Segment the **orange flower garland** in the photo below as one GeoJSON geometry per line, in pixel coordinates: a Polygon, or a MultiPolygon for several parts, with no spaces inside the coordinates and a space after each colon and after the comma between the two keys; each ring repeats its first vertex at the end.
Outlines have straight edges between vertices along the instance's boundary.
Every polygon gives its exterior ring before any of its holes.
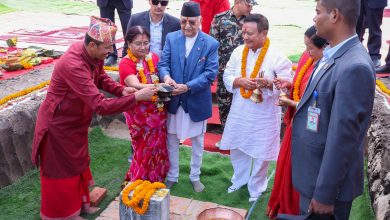
{"type": "Polygon", "coordinates": [[[384,83],[378,79],[376,80],[376,84],[382,92],[388,95],[390,95],[390,89],[388,89],[384,83]]]}
{"type": "Polygon", "coordinates": [[[104,70],[113,71],[119,71],[119,67],[105,66],[103,68],[104,70]]]}
{"type": "MultiPolygon", "coordinates": [[[[140,78],[140,82],[143,84],[147,84],[147,79],[145,74],[144,69],[142,62],[143,61],[138,60],[138,58],[132,53],[130,49],[128,49],[127,52],[128,55],[131,60],[136,64],[136,68],[138,72],[138,77],[140,78]]],[[[153,63],[152,56],[151,52],[150,54],[149,52],[145,57],[145,59],[147,63],[151,78],[153,84],[158,84],[159,82],[159,77],[154,73],[156,73],[156,69],[153,63]]],[[[164,111],[163,110],[164,105],[163,104],[161,105],[157,104],[157,107],[160,112],[164,111]]],[[[155,94],[151,99],[152,102],[157,102],[158,100],[158,98],[155,94]]]]}
{"type": "Polygon", "coordinates": [[[26,95],[30,93],[43,88],[49,85],[50,84],[50,80],[43,82],[35,86],[27,88],[12,94],[6,96],[0,99],[0,106],[5,104],[12,100],[13,100],[26,95]]]}
{"type": "MultiPolygon", "coordinates": [[[[130,59],[136,64],[139,78],[141,79],[141,83],[143,84],[147,84],[147,79],[144,72],[144,68],[141,60],[140,62],[137,57],[134,56],[134,55],[129,48],[127,51],[127,52],[130,59]]],[[[148,67],[152,80],[152,81],[154,84],[159,83],[159,78],[155,76],[156,69],[155,69],[152,58],[152,56],[149,52],[149,54],[147,54],[145,58],[147,63],[148,67]]]]}
{"type": "MultiPolygon", "coordinates": [[[[268,50],[270,43],[270,42],[269,38],[267,38],[262,48],[258,57],[254,68],[250,76],[251,79],[255,78],[257,76],[260,69],[264,60],[264,58],[268,50]]],[[[244,79],[246,77],[246,73],[247,59],[249,51],[249,48],[245,46],[243,51],[241,65],[241,75],[244,79]]],[[[250,90],[246,91],[242,86],[240,89],[241,96],[246,99],[250,98],[253,92],[253,90],[250,90]]]]}
{"type": "Polygon", "coordinates": [[[299,72],[296,79],[293,89],[293,99],[296,103],[297,102],[300,100],[299,95],[299,90],[303,77],[305,74],[307,70],[312,64],[314,60],[311,58],[309,58],[303,66],[299,72]]]}
{"type": "Polygon", "coordinates": [[[166,187],[163,183],[159,182],[151,183],[149,181],[145,180],[137,180],[131,184],[123,190],[122,195],[122,201],[124,205],[133,209],[137,214],[144,215],[146,212],[149,206],[150,200],[154,193],[157,189],[166,188],[166,187]],[[134,192],[131,199],[129,199],[129,195],[131,191],[135,191],[134,192]],[[143,200],[142,206],[138,206],[141,200],[143,200]]]}

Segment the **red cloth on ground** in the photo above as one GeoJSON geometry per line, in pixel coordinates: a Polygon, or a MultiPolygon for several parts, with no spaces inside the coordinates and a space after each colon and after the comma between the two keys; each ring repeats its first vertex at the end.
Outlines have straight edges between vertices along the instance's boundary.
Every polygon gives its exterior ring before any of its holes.
{"type": "Polygon", "coordinates": [[[66,178],[81,175],[89,165],[88,140],[88,130],[94,112],[102,115],[113,114],[117,114],[134,108],[136,102],[134,94],[127,96],[122,96],[123,87],[108,76],[103,69],[103,61],[92,58],[88,53],[82,41],[72,45],[56,64],[52,74],[51,81],[46,97],[41,106],[38,113],[32,149],[32,160],[34,164],[38,164],[38,156],[42,152],[39,148],[43,137],[47,135],[47,146],[44,153],[47,154],[47,165],[41,168],[43,176],[50,178],[66,178]],[[105,98],[99,89],[104,90],[120,98],[105,98]]]}
{"type": "MultiPolygon", "coordinates": [[[[165,106],[163,111],[159,111],[155,102],[144,102],[138,102],[134,110],[130,111],[124,113],[131,137],[132,141],[133,157],[131,165],[126,175],[125,180],[130,181],[134,181],[139,179],[146,180],[153,182],[162,182],[165,178],[169,169],[169,161],[166,141],[167,130],[166,123],[167,115],[165,106]]],[[[128,58],[123,58],[119,66],[120,77],[120,81],[124,86],[124,79],[130,75],[137,75],[136,64],[128,58]]],[[[143,64],[144,68],[144,72],[149,84],[152,83],[147,63],[144,60],[143,64]]],[[[152,58],[155,67],[157,66],[158,60],[157,55],[153,54],[152,58]]]]}
{"type": "Polygon", "coordinates": [[[202,20],[202,31],[205,33],[209,34],[211,23],[215,15],[228,10],[230,9],[230,5],[229,0],[191,0],[200,4],[202,20]]]}
{"type": "Polygon", "coordinates": [[[43,167],[48,166],[47,161],[47,156],[44,150],[47,146],[47,137],[43,137],[41,149],[42,153],[40,159],[41,168],[40,172],[41,182],[41,210],[40,214],[42,219],[58,219],[69,218],[79,216],[83,203],[90,203],[89,192],[89,187],[94,184],[91,172],[89,166],[86,169],[82,174],[76,176],[58,179],[45,177],[42,170],[43,167]]]}
{"type": "MultiPolygon", "coordinates": [[[[267,209],[267,216],[274,219],[279,214],[290,214],[299,215],[299,193],[294,190],[292,182],[291,159],[291,138],[292,132],[291,121],[296,108],[288,107],[284,117],[284,122],[286,127],[279,154],[277,162],[274,183],[267,209]]],[[[302,97],[307,84],[315,64],[314,62],[307,70],[300,85],[299,92],[299,97],[302,97]]],[[[304,52],[299,61],[292,85],[295,83],[297,75],[309,58],[308,52],[304,52]]],[[[291,91],[290,98],[293,99],[293,91],[291,91]]]]}

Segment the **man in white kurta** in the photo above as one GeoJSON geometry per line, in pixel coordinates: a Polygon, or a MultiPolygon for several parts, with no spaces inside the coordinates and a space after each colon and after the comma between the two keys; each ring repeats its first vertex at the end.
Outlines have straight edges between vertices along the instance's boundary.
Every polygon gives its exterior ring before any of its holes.
{"type": "Polygon", "coordinates": [[[203,191],[204,187],[200,180],[201,167],[204,144],[204,134],[206,130],[206,125],[207,119],[212,115],[212,105],[210,84],[214,81],[218,68],[218,48],[219,44],[215,39],[200,31],[200,27],[201,21],[199,4],[194,2],[185,2],[182,9],[180,21],[181,25],[181,30],[167,34],[162,56],[158,66],[160,77],[168,84],[174,86],[173,96],[168,104],[167,133],[167,144],[169,155],[170,165],[170,169],[167,175],[166,184],[168,188],[172,187],[178,181],[179,175],[179,142],[184,139],[191,138],[192,146],[191,169],[189,177],[195,191],[199,192],[203,191]]]}
{"type": "Polygon", "coordinates": [[[267,173],[269,162],[277,159],[280,141],[281,108],[275,104],[281,92],[275,88],[272,81],[276,77],[292,80],[291,69],[291,62],[274,48],[271,42],[264,58],[258,74],[263,72],[263,79],[259,80],[260,75],[255,76],[258,79],[248,79],[253,71],[257,60],[266,42],[268,29],[268,22],[266,18],[259,14],[252,14],[245,19],[243,29],[243,37],[246,44],[236,48],[233,52],[225,70],[223,78],[226,87],[229,92],[233,93],[232,105],[227,120],[226,125],[221,142],[221,149],[226,150],[230,150],[230,156],[234,171],[233,176],[231,180],[232,184],[227,191],[230,193],[237,190],[247,183],[250,196],[249,202],[255,201],[267,188],[267,173]],[[262,91],[263,101],[258,103],[243,97],[240,92],[240,87],[250,90],[257,88],[262,91]],[[242,63],[243,51],[245,47],[249,48],[246,67],[246,77],[242,77],[241,69],[242,63]]]}

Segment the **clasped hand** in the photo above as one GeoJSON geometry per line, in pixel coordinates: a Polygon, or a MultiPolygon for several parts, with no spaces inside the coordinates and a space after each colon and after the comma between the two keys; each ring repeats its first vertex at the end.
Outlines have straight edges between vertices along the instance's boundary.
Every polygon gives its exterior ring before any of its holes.
{"type": "Polygon", "coordinates": [[[252,79],[241,77],[243,78],[239,78],[238,83],[236,84],[240,85],[238,86],[247,90],[253,90],[257,88],[257,84],[256,79],[252,79]]]}
{"type": "Polygon", "coordinates": [[[263,78],[256,78],[257,83],[257,87],[259,90],[263,88],[267,88],[271,87],[272,83],[273,82],[269,82],[267,79],[263,78]]]}
{"type": "Polygon", "coordinates": [[[157,92],[157,88],[154,86],[150,87],[147,87],[137,91],[134,93],[137,101],[150,101],[152,98],[157,92]]]}
{"type": "Polygon", "coordinates": [[[171,85],[170,86],[174,87],[174,89],[172,93],[172,95],[179,95],[184,93],[188,91],[188,86],[185,84],[177,84],[171,77],[167,76],[164,78],[165,84],[171,85]]]}
{"type": "Polygon", "coordinates": [[[275,78],[273,81],[274,84],[278,90],[283,89],[288,89],[288,91],[291,87],[291,83],[288,80],[280,78],[275,78]]]}
{"type": "Polygon", "coordinates": [[[136,88],[130,87],[125,87],[122,92],[122,95],[125,96],[132,94],[138,91],[136,88]]]}
{"type": "Polygon", "coordinates": [[[277,99],[279,100],[275,103],[277,106],[289,106],[293,105],[291,103],[292,100],[290,99],[286,96],[281,96],[277,99]]]}
{"type": "Polygon", "coordinates": [[[179,95],[187,92],[188,90],[188,88],[186,84],[176,84],[176,86],[173,91],[172,94],[173,95],[179,95]]]}
{"type": "Polygon", "coordinates": [[[323,204],[314,199],[312,199],[309,205],[309,209],[308,212],[312,212],[316,214],[324,214],[333,215],[334,213],[334,205],[329,205],[323,204]]]}

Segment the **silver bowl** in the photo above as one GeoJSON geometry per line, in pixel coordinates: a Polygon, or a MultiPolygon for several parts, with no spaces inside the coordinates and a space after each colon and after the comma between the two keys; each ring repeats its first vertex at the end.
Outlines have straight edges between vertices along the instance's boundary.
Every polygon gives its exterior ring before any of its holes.
{"type": "Polygon", "coordinates": [[[168,98],[172,95],[173,89],[173,87],[163,84],[157,84],[157,90],[158,88],[157,94],[161,101],[166,102],[170,101],[170,98],[168,98]]]}
{"type": "Polygon", "coordinates": [[[244,218],[237,212],[233,210],[227,208],[219,207],[215,207],[217,208],[212,208],[206,209],[200,213],[197,217],[197,220],[244,220],[244,218]]]}

